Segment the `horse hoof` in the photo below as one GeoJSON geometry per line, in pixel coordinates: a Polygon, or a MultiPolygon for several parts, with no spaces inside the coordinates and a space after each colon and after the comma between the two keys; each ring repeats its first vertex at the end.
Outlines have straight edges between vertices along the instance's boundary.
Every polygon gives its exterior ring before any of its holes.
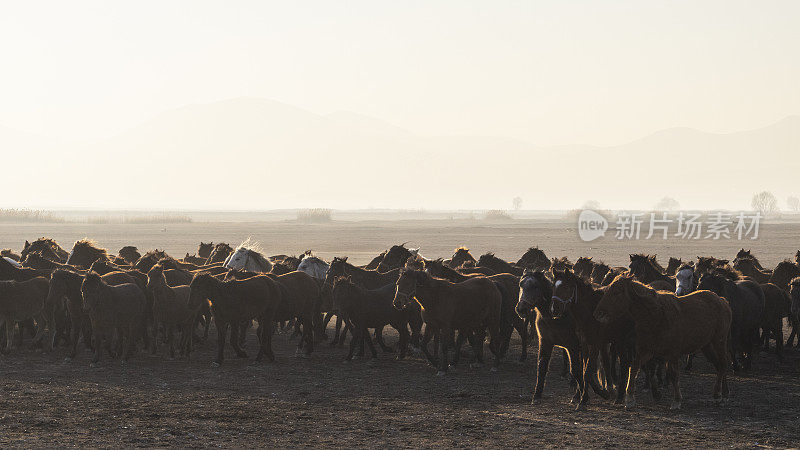
{"type": "Polygon", "coordinates": [[[586,409],[586,402],[579,402],[575,409],[577,411],[585,411],[586,409]]]}
{"type": "Polygon", "coordinates": [[[625,406],[626,409],[634,409],[636,406],[636,402],[634,401],[626,401],[625,406]]]}
{"type": "Polygon", "coordinates": [[[497,373],[499,369],[497,367],[493,366],[492,368],[491,366],[490,372],[495,373],[496,371],[497,373]]]}
{"type": "Polygon", "coordinates": [[[91,368],[95,368],[99,367],[99,363],[91,362],[89,366],[91,368]]]}
{"type": "Polygon", "coordinates": [[[214,361],[211,363],[211,367],[216,368],[220,367],[221,365],[218,361],[214,361]]]}
{"type": "Polygon", "coordinates": [[[68,356],[66,357],[65,357],[63,361],[64,363],[68,363],[72,362],[72,358],[68,356]]]}
{"type": "Polygon", "coordinates": [[[436,377],[442,377],[446,375],[446,373],[447,372],[439,370],[441,371],[437,371],[436,375],[438,376],[436,377]]]}
{"type": "Polygon", "coordinates": [[[670,410],[677,410],[681,409],[681,402],[672,402],[670,406],[670,410]]]}
{"type": "Polygon", "coordinates": [[[483,367],[483,364],[475,362],[470,364],[470,368],[475,369],[483,367]]]}

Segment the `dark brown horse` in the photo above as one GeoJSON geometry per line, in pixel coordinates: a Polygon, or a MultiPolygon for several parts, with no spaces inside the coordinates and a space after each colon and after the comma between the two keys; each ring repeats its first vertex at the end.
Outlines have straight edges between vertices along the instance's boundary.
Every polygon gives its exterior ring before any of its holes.
{"type": "Polygon", "coordinates": [[[409,310],[398,310],[393,307],[395,285],[392,283],[378,289],[371,290],[358,286],[349,276],[336,278],[332,291],[332,297],[333,307],[353,326],[353,337],[350,343],[350,348],[346,360],[351,360],[356,346],[360,346],[360,352],[364,351],[364,342],[368,343],[372,354],[372,358],[377,358],[377,353],[369,336],[368,328],[382,329],[387,325],[392,326],[399,334],[399,360],[406,356],[409,339],[408,325],[409,321],[409,310]]]}
{"type": "MultiPolygon", "coordinates": [[[[593,314],[604,293],[604,288],[595,289],[591,282],[579,277],[570,270],[554,272],[552,304],[556,318],[566,314],[573,318],[576,332],[581,342],[581,380],[578,385],[582,387],[582,396],[576,408],[583,409],[589,400],[587,386],[596,376],[598,356],[602,357],[603,365],[607,373],[617,386],[617,403],[623,403],[622,386],[627,386],[630,363],[629,357],[634,339],[634,323],[627,317],[620,317],[606,323],[600,323],[594,319],[593,314]],[[616,350],[614,357],[620,358],[621,379],[617,379],[612,370],[611,358],[607,350],[609,346],[616,350]]],[[[659,395],[650,376],[650,384],[653,388],[653,394],[657,399],[659,395]]],[[[600,390],[600,395],[606,398],[610,397],[606,392],[600,390]]]]}
{"type": "MultiPolygon", "coordinates": [[[[449,364],[448,349],[456,331],[465,336],[469,336],[475,355],[475,363],[482,363],[483,345],[487,328],[490,336],[490,349],[494,356],[493,372],[499,366],[501,357],[498,341],[501,318],[502,292],[495,282],[483,277],[476,277],[460,283],[455,283],[432,277],[424,271],[403,269],[397,281],[393,306],[398,309],[405,309],[415,299],[422,307],[422,318],[426,324],[426,335],[428,327],[434,332],[438,332],[440,336],[438,371],[437,375],[445,375],[449,364]]],[[[425,344],[421,346],[428,359],[432,360],[425,344]]]]}
{"type": "Polygon", "coordinates": [[[477,262],[473,256],[470,253],[468,248],[463,246],[456,248],[453,255],[450,260],[445,260],[444,264],[452,268],[457,268],[461,266],[468,261],[475,263],[477,262]]]}
{"type": "Polygon", "coordinates": [[[223,263],[233,252],[233,248],[229,244],[225,243],[217,243],[214,247],[207,259],[206,264],[223,263]]]}
{"type": "Polygon", "coordinates": [[[29,253],[38,253],[44,258],[63,263],[67,261],[69,255],[54,239],[42,237],[31,243],[26,241],[23,249],[20,254],[20,260],[24,260],[29,253]]]}
{"type": "Polygon", "coordinates": [[[592,257],[579,257],[573,267],[574,274],[586,280],[591,280],[591,276],[594,269],[595,264],[592,260],[592,257]]]}
{"type": "Polygon", "coordinates": [[[79,268],[88,270],[92,263],[98,259],[107,260],[109,259],[108,253],[105,249],[101,248],[93,241],[87,238],[75,242],[66,262],[68,264],[79,268]]]}
{"type": "Polygon", "coordinates": [[[388,272],[394,269],[402,268],[410,257],[418,255],[420,249],[409,249],[405,247],[405,243],[392,246],[386,253],[376,269],[380,272],[388,272]]]}
{"type": "MultiPolygon", "coordinates": [[[[81,288],[84,274],[70,270],[56,269],[51,275],[46,305],[57,305],[63,297],[67,299],[65,307],[69,323],[69,347],[67,361],[76,357],[78,340],[82,334],[85,344],[91,347],[92,337],[92,330],[88,315],[84,309],[81,288]]],[[[101,276],[104,282],[109,285],[135,284],[136,280],[129,275],[122,272],[112,272],[101,276]]],[[[54,317],[52,321],[55,327],[53,331],[53,341],[55,342],[61,334],[66,334],[62,324],[54,317]]]]}
{"type": "Polygon", "coordinates": [[[488,268],[499,274],[504,273],[512,274],[521,277],[523,269],[518,267],[513,266],[509,263],[495,256],[494,253],[489,252],[480,256],[477,262],[477,266],[488,268]]]}
{"type": "Polygon", "coordinates": [[[136,246],[123,246],[118,252],[119,257],[121,257],[127,264],[132,265],[136,263],[141,257],[141,255],[136,246]]]}
{"type": "MultiPolygon", "coordinates": [[[[513,331],[516,329],[521,339],[522,350],[519,360],[524,362],[527,358],[528,332],[530,321],[519,317],[515,312],[515,308],[519,294],[519,277],[507,273],[488,276],[489,279],[502,284],[508,295],[503,296],[503,304],[501,314],[500,343],[500,351],[503,358],[508,350],[513,331]]],[[[434,277],[444,279],[456,283],[464,282],[473,277],[462,274],[444,264],[442,259],[424,261],[424,269],[434,277]]]]}
{"type": "Polygon", "coordinates": [[[0,258],[0,280],[7,280],[26,281],[32,278],[41,277],[49,278],[50,273],[50,269],[40,269],[21,267],[17,267],[3,258],[0,258]]]}
{"type": "Polygon", "coordinates": [[[665,274],[671,276],[675,276],[679,267],[683,264],[682,260],[680,258],[670,257],[668,261],[667,269],[666,267],[665,274]]]}
{"type": "Polygon", "coordinates": [[[47,317],[45,313],[45,304],[49,284],[46,277],[35,277],[24,281],[0,281],[0,324],[5,324],[6,342],[6,351],[10,351],[13,346],[13,333],[17,322],[36,321],[37,331],[33,344],[40,343],[48,326],[47,317]]]}
{"type": "Polygon", "coordinates": [[[546,270],[550,267],[551,260],[546,256],[544,252],[537,247],[530,247],[521,257],[517,262],[516,266],[524,269],[539,270],[546,270]]]}
{"type": "Polygon", "coordinates": [[[721,260],[714,257],[705,257],[697,256],[698,261],[695,267],[695,271],[698,277],[702,276],[703,274],[711,272],[714,269],[718,267],[722,267],[728,264],[730,262],[727,260],[721,260]]]}
{"type": "Polygon", "coordinates": [[[145,274],[156,264],[161,260],[167,258],[172,258],[162,250],[155,249],[147,252],[141,257],[136,262],[133,266],[133,268],[145,274]]]}
{"type": "Polygon", "coordinates": [[[369,270],[376,270],[380,263],[383,259],[387,252],[388,251],[384,251],[372,259],[369,263],[362,267],[363,268],[369,270]]]}
{"type": "Polygon", "coordinates": [[[89,273],[84,277],[81,287],[83,306],[89,317],[92,327],[94,354],[91,365],[98,365],[104,342],[110,349],[112,340],[116,332],[117,350],[121,350],[123,362],[127,361],[135,348],[137,339],[141,338],[146,340],[145,317],[146,300],[144,292],[138,285],[131,283],[122,284],[114,286],[107,284],[97,273],[89,273]]]}
{"type": "Polygon", "coordinates": [[[672,293],[658,291],[624,275],[616,278],[606,290],[595,310],[594,317],[602,323],[609,323],[624,317],[631,317],[635,325],[636,339],[636,351],[626,391],[626,407],[634,407],[636,403],[635,392],[635,381],[641,368],[654,357],[660,358],[666,362],[669,378],[673,384],[674,398],[671,409],[681,408],[682,396],[680,390],[680,361],[683,355],[694,353],[701,350],[714,365],[717,373],[713,393],[714,401],[720,401],[728,395],[727,379],[728,361],[728,340],[732,319],[731,309],[727,302],[711,291],[698,291],[679,298],[672,293]]]}
{"type": "Polygon", "coordinates": [[[213,242],[205,243],[201,241],[198,247],[196,255],[200,258],[207,260],[214,248],[213,242]]]}
{"type": "Polygon", "coordinates": [[[743,357],[743,366],[745,370],[749,371],[752,365],[752,360],[759,348],[759,331],[765,304],[764,291],[755,281],[740,279],[740,275],[733,270],[722,267],[717,267],[710,272],[703,274],[700,278],[698,284],[698,290],[709,290],[726,299],[732,312],[732,322],[730,328],[730,340],[731,356],[734,370],[739,370],[739,358],[743,357]]]}
{"type": "Polygon", "coordinates": [[[51,271],[57,269],[81,270],[79,268],[62,263],[50,260],[43,257],[38,253],[28,253],[25,260],[22,262],[22,266],[42,270],[49,270],[51,271]]]}
{"type": "Polygon", "coordinates": [[[179,353],[188,357],[189,351],[188,345],[190,341],[189,336],[193,331],[192,327],[194,315],[188,304],[190,289],[189,285],[170,286],[164,274],[164,268],[159,264],[155,264],[147,274],[147,287],[153,299],[152,309],[153,313],[153,342],[151,348],[152,353],[156,354],[159,340],[158,335],[159,328],[163,327],[165,331],[170,354],[170,358],[174,358],[175,351],[174,340],[174,333],[181,332],[179,347],[179,353]]]}
{"type": "Polygon", "coordinates": [[[746,276],[751,278],[759,283],[768,283],[772,276],[772,271],[760,268],[758,262],[753,258],[735,258],[733,268],[739,271],[746,276]]]}
{"type": "Polygon", "coordinates": [[[642,283],[649,285],[657,290],[674,291],[676,284],[675,278],[671,276],[664,274],[663,269],[656,261],[654,256],[639,254],[631,254],[629,269],[635,278],[642,283]]]}
{"type": "MultiPolygon", "coordinates": [[[[552,295],[552,283],[541,270],[531,271],[527,269],[520,280],[520,295],[515,310],[521,318],[533,319],[538,337],[538,345],[537,376],[532,401],[534,403],[541,399],[542,393],[553,349],[555,346],[565,349],[571,374],[574,379],[583,381],[580,364],[580,341],[575,330],[574,322],[571,318],[563,317],[554,318],[551,313],[552,295]]],[[[603,391],[596,377],[589,380],[595,392],[603,391]]],[[[580,385],[572,399],[572,403],[577,403],[580,399],[582,391],[580,385]]]]}

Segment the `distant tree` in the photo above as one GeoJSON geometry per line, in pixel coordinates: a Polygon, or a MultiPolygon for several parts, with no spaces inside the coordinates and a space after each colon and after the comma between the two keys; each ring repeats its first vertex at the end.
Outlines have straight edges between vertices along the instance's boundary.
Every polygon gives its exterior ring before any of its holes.
{"type": "Polygon", "coordinates": [[[778,211],[779,210],[776,197],[770,191],[763,191],[756,194],[752,197],[751,204],[752,209],[759,212],[764,216],[778,211]]]}
{"type": "Polygon", "coordinates": [[[787,203],[790,209],[795,212],[800,212],[800,198],[799,198],[795,196],[791,196],[787,198],[787,203]]]}
{"type": "Polygon", "coordinates": [[[520,210],[522,206],[523,200],[521,197],[518,196],[513,198],[512,202],[514,210],[520,210]]]}
{"type": "Polygon", "coordinates": [[[598,201],[594,200],[589,200],[584,203],[582,209],[599,210],[600,208],[600,204],[598,201]]]}
{"type": "Polygon", "coordinates": [[[673,198],[669,197],[664,197],[656,204],[654,209],[657,211],[673,211],[678,209],[680,205],[678,201],[673,198]]]}

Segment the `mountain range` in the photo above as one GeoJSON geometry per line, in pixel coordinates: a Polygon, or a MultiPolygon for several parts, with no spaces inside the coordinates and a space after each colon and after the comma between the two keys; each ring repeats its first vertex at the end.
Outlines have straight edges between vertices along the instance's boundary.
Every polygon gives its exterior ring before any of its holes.
{"type": "Polygon", "coordinates": [[[521,196],[527,209],[571,209],[590,199],[610,208],[648,208],[664,196],[671,196],[688,208],[747,208],[754,191],[773,190],[782,204],[785,196],[800,193],[797,181],[800,164],[800,116],[791,116],[764,128],[725,134],[709,133],[687,128],[666,129],[629,143],[604,147],[577,145],[543,147],[515,139],[489,136],[431,136],[417,134],[374,118],[348,112],[321,115],[271,100],[241,98],[169,110],[112,138],[92,141],[59,141],[0,127],[0,148],[6,163],[5,180],[8,187],[0,193],[0,204],[10,206],[56,207],[61,206],[232,209],[263,209],[316,206],[337,208],[378,207],[455,209],[510,208],[512,197],[521,196]]]}

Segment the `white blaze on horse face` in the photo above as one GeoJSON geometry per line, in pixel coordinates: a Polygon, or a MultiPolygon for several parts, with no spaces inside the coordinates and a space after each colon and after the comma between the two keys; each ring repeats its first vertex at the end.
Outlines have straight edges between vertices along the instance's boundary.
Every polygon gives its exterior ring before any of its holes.
{"type": "Polygon", "coordinates": [[[555,284],[554,285],[554,289],[557,289],[563,284],[562,280],[557,280],[555,284]]]}

